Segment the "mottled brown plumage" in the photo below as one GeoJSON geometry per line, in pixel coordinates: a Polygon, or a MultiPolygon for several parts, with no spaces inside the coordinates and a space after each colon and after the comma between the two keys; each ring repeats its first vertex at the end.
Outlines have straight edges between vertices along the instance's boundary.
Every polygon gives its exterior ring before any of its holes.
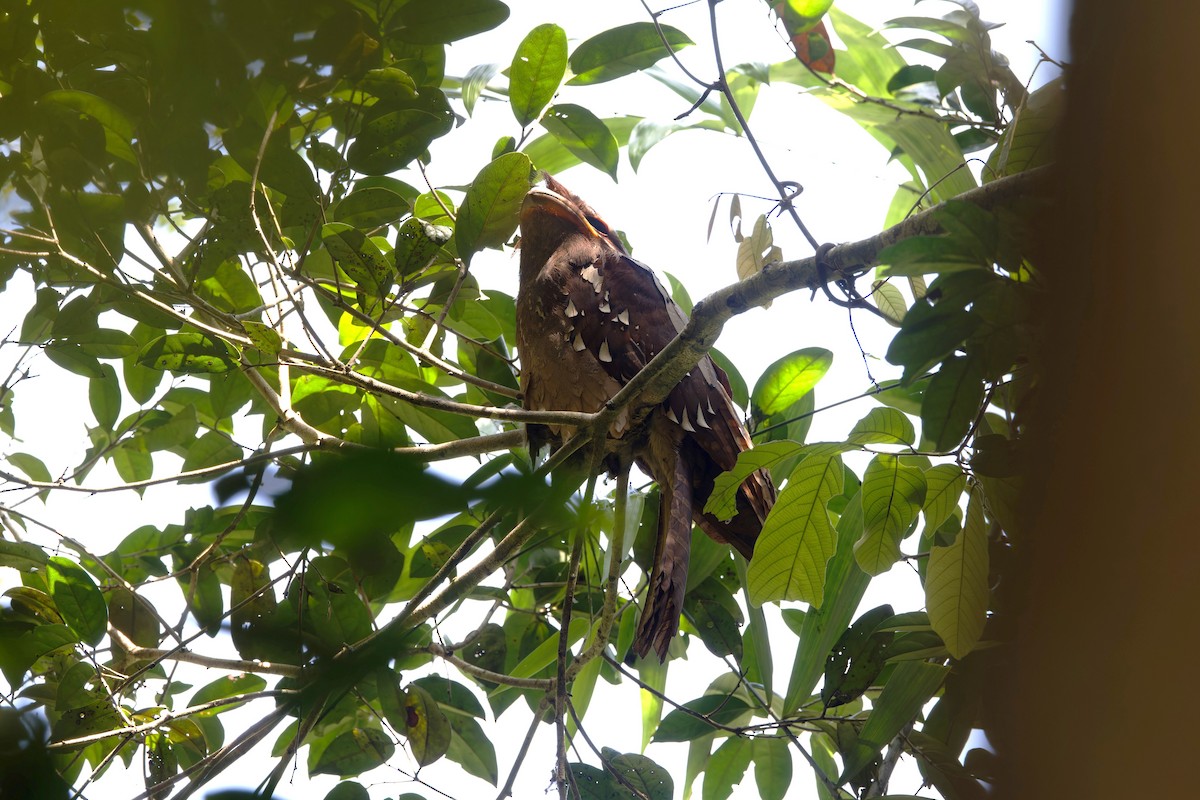
{"type": "MultiPolygon", "coordinates": [[[[687,318],[647,267],[631,258],[609,226],[585,203],[547,175],[546,187],[530,190],[521,210],[520,282],[516,304],[518,342],[525,407],[536,410],[597,411],[682,330],[687,318]]],[[[751,446],[749,435],[739,418],[726,375],[706,355],[636,431],[631,430],[629,413],[622,414],[610,428],[610,438],[636,437],[631,449],[638,465],[659,483],[661,495],[658,538],[648,592],[632,650],[642,657],[652,650],[663,660],[678,627],[687,575],[692,520],[714,539],[730,545],[748,558],[776,494],[768,474],[756,473],[741,486],[736,517],[726,522],[701,512],[718,474],[733,467],[739,453],[751,446]]],[[[558,429],[531,429],[531,441],[560,438],[558,429]]]]}

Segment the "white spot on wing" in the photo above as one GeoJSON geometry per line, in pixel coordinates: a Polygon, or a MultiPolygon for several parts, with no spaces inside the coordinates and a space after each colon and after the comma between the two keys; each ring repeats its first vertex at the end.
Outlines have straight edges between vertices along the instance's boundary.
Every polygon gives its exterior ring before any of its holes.
{"type": "Polygon", "coordinates": [[[576,334],[572,342],[572,346],[575,351],[583,351],[586,346],[583,341],[580,333],[576,333],[576,334]]]}
{"type": "Polygon", "coordinates": [[[595,293],[599,294],[602,290],[602,279],[596,267],[592,264],[581,270],[580,274],[581,278],[592,284],[595,293]]]}
{"type": "Polygon", "coordinates": [[[680,423],[681,427],[686,431],[691,432],[697,432],[691,423],[686,409],[684,409],[682,419],[680,423]]]}
{"type": "Polygon", "coordinates": [[[610,304],[606,301],[602,301],[598,306],[600,313],[610,313],[611,309],[610,304]]]}
{"type": "Polygon", "coordinates": [[[711,429],[711,427],[706,420],[702,410],[698,404],[696,415],[696,424],[707,429],[711,429]]]}
{"type": "Polygon", "coordinates": [[[611,363],[612,361],[611,353],[607,339],[602,342],[599,352],[599,360],[602,362],[607,362],[611,363]]]}
{"type": "Polygon", "coordinates": [[[568,299],[568,303],[565,312],[568,317],[574,317],[579,314],[578,310],[574,305],[572,299],[568,299]]]}
{"type": "Polygon", "coordinates": [[[629,321],[628,308],[618,313],[616,319],[626,326],[629,326],[629,321]]]}
{"type": "Polygon", "coordinates": [[[666,417],[671,421],[677,424],[679,423],[679,420],[672,408],[668,407],[666,414],[666,417]]]}

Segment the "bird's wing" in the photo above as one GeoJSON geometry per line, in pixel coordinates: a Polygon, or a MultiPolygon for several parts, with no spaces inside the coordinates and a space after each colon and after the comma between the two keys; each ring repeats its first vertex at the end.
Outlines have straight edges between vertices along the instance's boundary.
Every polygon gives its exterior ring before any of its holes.
{"type": "MultiPolygon", "coordinates": [[[[599,361],[607,373],[624,386],[686,326],[687,318],[649,268],[625,254],[603,249],[596,261],[574,265],[563,289],[567,296],[566,312],[574,328],[573,349],[589,351],[599,361]]],[[[739,452],[752,446],[733,404],[727,376],[706,356],[670,393],[664,403],[666,415],[697,441],[723,471],[732,468],[739,452]]]]}

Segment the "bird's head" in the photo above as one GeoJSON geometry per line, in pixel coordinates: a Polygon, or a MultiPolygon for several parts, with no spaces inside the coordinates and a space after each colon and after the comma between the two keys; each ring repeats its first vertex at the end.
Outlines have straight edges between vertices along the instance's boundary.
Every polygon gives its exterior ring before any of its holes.
{"type": "Polygon", "coordinates": [[[620,239],[603,219],[585,202],[548,174],[544,174],[545,186],[535,186],[526,195],[520,213],[521,237],[521,260],[524,274],[526,267],[536,270],[571,236],[581,236],[597,241],[622,253],[626,252],[620,239]]]}

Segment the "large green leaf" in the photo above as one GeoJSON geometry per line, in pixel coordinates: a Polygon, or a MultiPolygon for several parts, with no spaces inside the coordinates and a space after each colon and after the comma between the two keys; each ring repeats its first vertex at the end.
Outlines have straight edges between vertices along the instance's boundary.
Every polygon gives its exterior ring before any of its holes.
{"type": "Polygon", "coordinates": [[[795,470],[764,523],[748,573],[750,600],[757,605],[774,600],[800,600],[819,607],[823,602],[826,566],[835,549],[836,539],[827,508],[827,502],[842,491],[844,472],[841,456],[837,454],[813,454],[805,458],[795,470]]]}
{"type": "Polygon", "coordinates": [[[574,104],[556,104],[548,109],[540,122],[564,147],[581,160],[607,173],[615,180],[619,155],[619,147],[616,139],[604,122],[588,109],[574,104]]]}
{"type": "Polygon", "coordinates": [[[873,707],[858,736],[856,744],[849,753],[844,753],[844,766],[842,774],[837,783],[842,783],[856,775],[873,760],[883,747],[917,716],[923,706],[938,689],[949,671],[948,667],[921,661],[905,661],[898,664],[873,707]]]}
{"type": "Polygon", "coordinates": [[[587,85],[607,81],[645,69],[665,57],[693,43],[684,33],[668,25],[657,26],[650,22],[635,22],[602,32],[580,44],[570,56],[570,65],[574,75],[567,83],[574,85],[587,85]]]}
{"type": "Polygon", "coordinates": [[[793,776],[792,751],[789,741],[782,737],[763,736],[752,739],[752,758],[754,765],[755,782],[760,800],[785,800],[793,776]]]}
{"type": "Polygon", "coordinates": [[[62,618],[83,641],[93,646],[98,644],[107,632],[108,610],[103,595],[89,574],[76,563],[65,557],[57,556],[48,559],[46,577],[48,590],[62,618]]]}
{"type": "Polygon", "coordinates": [[[833,557],[829,562],[826,573],[826,600],[820,608],[811,608],[805,613],[798,632],[797,646],[785,701],[786,714],[793,714],[808,697],[821,674],[827,657],[841,633],[846,629],[859,605],[870,579],[857,565],[853,552],[853,545],[863,530],[861,492],[857,492],[850,500],[837,524],[837,548],[833,557]]]}
{"type": "Polygon", "coordinates": [[[498,247],[506,243],[516,229],[522,202],[532,183],[532,164],[526,154],[514,152],[501,155],[483,168],[472,182],[465,196],[456,225],[457,254],[468,264],[475,253],[486,247],[498,247]]]}
{"type": "Polygon", "coordinates": [[[143,347],[138,355],[137,361],[140,365],[160,370],[188,373],[209,374],[227,372],[237,367],[236,355],[223,340],[198,333],[181,333],[160,336],[143,347]]]}
{"type": "Polygon", "coordinates": [[[518,46],[509,70],[509,89],[510,105],[518,123],[523,127],[536,120],[542,111],[553,98],[558,89],[566,70],[567,62],[567,39],[564,29],[552,23],[536,26],[518,46]]]}
{"type": "Polygon", "coordinates": [[[937,373],[933,376],[925,393],[921,414],[923,439],[931,443],[934,449],[945,452],[955,449],[968,433],[974,419],[979,415],[985,392],[983,382],[984,376],[975,359],[967,357],[956,357],[945,360],[937,373]]]}
{"type": "Polygon", "coordinates": [[[823,348],[805,348],[787,355],[768,366],[756,384],[751,395],[751,401],[759,416],[766,417],[786,410],[804,395],[811,391],[827,372],[833,360],[833,353],[823,348]]]}
{"type": "Polygon", "coordinates": [[[736,500],[740,486],[745,479],[759,469],[769,469],[780,462],[798,455],[802,450],[802,445],[791,441],[781,441],[763,443],[740,453],[733,469],[718,476],[714,483],[714,488],[705,506],[705,512],[714,514],[721,519],[730,519],[736,514],[736,500]]]}
{"type": "Polygon", "coordinates": [[[495,28],[507,19],[510,12],[508,7],[498,0],[411,0],[399,8],[391,33],[397,40],[419,44],[446,43],[462,39],[495,28]]]}
{"type": "Polygon", "coordinates": [[[879,454],[872,459],[863,477],[862,496],[865,531],[855,546],[855,557],[860,567],[870,575],[878,575],[889,570],[900,557],[899,543],[908,531],[922,506],[926,490],[925,476],[919,468],[905,464],[897,455],[879,454]]]}
{"type": "Polygon", "coordinates": [[[310,774],[329,774],[343,777],[356,776],[388,762],[396,750],[389,736],[382,729],[356,727],[339,735],[322,751],[316,762],[309,767],[310,774]]]}
{"type": "Polygon", "coordinates": [[[982,493],[973,489],[969,500],[966,523],[950,547],[932,547],[925,584],[927,606],[931,624],[955,658],[964,658],[979,641],[985,624],[990,590],[988,580],[989,563],[987,529],[984,518],[982,493]]]}
{"type": "MultiPolygon", "coordinates": [[[[538,170],[543,170],[551,174],[558,174],[571,167],[583,163],[583,159],[567,147],[554,135],[547,133],[528,143],[523,149],[538,170]]],[[[629,141],[632,130],[641,121],[641,117],[621,116],[602,120],[620,147],[629,141]]]]}
{"type": "Polygon", "coordinates": [[[712,755],[705,770],[705,775],[702,790],[702,800],[724,800],[732,795],[734,786],[743,782],[743,777],[750,764],[753,753],[753,740],[739,737],[732,737],[725,740],[712,755]]]}
{"type": "Polygon", "coordinates": [[[453,125],[454,115],[441,91],[426,87],[421,89],[422,95],[417,101],[398,107],[382,102],[372,108],[360,132],[347,152],[347,161],[352,168],[369,175],[383,175],[405,167],[424,152],[431,142],[449,132],[453,125]]]}

